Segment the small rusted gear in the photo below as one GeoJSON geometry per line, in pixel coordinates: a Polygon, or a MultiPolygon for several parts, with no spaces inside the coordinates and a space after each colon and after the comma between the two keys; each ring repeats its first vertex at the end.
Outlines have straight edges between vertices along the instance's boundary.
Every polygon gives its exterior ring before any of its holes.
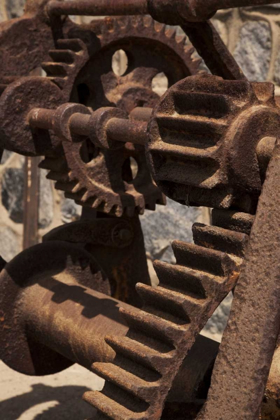
{"type": "MultiPolygon", "coordinates": [[[[94,22],[88,27],[70,26],[66,34],[70,39],[59,41],[57,50],[49,53],[54,61],[43,65],[49,77],[65,91],[65,102],[81,103],[94,110],[104,107],[117,107],[128,114],[136,107],[154,107],[160,98],[152,89],[152,81],[157,74],[163,73],[167,76],[170,85],[198,71],[199,61],[192,58],[193,47],[186,44],[186,38],[177,36],[175,31],[157,23],[149,18],[135,17],[110,19],[94,22]],[[128,58],[128,68],[123,76],[117,76],[112,69],[112,60],[114,53],[124,49],[128,58]],[[88,50],[78,46],[77,39],[82,39],[88,50]]],[[[42,167],[50,170],[48,177],[56,181],[56,188],[64,191],[67,197],[71,198],[81,205],[88,205],[100,211],[118,216],[125,214],[132,216],[136,212],[143,215],[145,208],[153,210],[157,203],[164,204],[165,198],[150,177],[143,146],[127,143],[117,150],[105,150],[94,146],[88,138],[83,141],[63,142],[65,158],[56,160],[48,158],[42,163],[42,167]],[[135,167],[131,167],[131,158],[134,158],[135,167]],[[137,176],[132,171],[138,166],[137,176]]]]}
{"type": "Polygon", "coordinates": [[[271,83],[251,83],[246,80],[224,80],[216,76],[204,74],[187,78],[173,86],[155,109],[149,126],[150,138],[148,149],[149,159],[154,179],[165,194],[174,200],[189,205],[222,208],[229,208],[233,206],[244,211],[255,212],[258,199],[262,186],[262,169],[257,150],[260,141],[267,138],[276,139],[280,120],[280,113],[275,101],[274,88],[271,83]],[[262,124],[257,123],[261,120],[262,124]]]}

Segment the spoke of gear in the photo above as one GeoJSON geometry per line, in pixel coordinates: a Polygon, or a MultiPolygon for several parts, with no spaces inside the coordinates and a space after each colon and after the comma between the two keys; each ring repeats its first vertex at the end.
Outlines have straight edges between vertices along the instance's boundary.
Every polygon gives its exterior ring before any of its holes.
{"type": "MultiPolygon", "coordinates": [[[[59,41],[57,50],[49,52],[54,61],[43,64],[44,69],[54,82],[59,85],[64,93],[65,102],[78,102],[94,110],[107,106],[120,108],[128,114],[136,107],[154,107],[160,98],[152,89],[153,78],[160,73],[165,73],[171,85],[187,76],[197,73],[200,61],[192,58],[193,47],[186,44],[186,37],[178,37],[176,31],[147,18],[130,18],[106,19],[92,24],[89,28],[70,27],[67,34],[69,39],[59,41]],[[112,68],[112,58],[119,49],[125,51],[128,58],[128,68],[124,75],[117,77],[112,68]],[[78,38],[82,39],[88,48],[84,48],[78,38]],[[87,41],[91,36],[91,42],[87,41]]],[[[97,148],[86,138],[83,142],[64,143],[65,158],[63,163],[60,158],[54,161],[48,158],[42,164],[43,168],[50,170],[48,177],[56,181],[56,188],[64,191],[67,197],[74,199],[79,204],[89,206],[103,212],[118,216],[125,214],[131,216],[136,212],[142,215],[145,209],[155,210],[156,204],[165,204],[165,198],[152,180],[147,165],[144,147],[127,144],[121,149],[112,151],[97,148]]]]}

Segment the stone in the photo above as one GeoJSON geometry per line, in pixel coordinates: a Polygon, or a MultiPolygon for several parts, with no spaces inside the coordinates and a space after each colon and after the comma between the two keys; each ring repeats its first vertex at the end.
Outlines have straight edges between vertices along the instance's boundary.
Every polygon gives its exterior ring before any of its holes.
{"type": "Polygon", "coordinates": [[[142,227],[144,235],[146,250],[150,255],[152,260],[161,259],[169,262],[174,261],[174,257],[171,245],[172,240],[180,240],[190,242],[192,241],[192,225],[197,221],[201,214],[199,209],[187,207],[177,203],[167,198],[167,206],[157,206],[157,211],[153,212],[147,211],[141,219],[142,227]]]}
{"type": "Polygon", "coordinates": [[[232,293],[230,293],[217,309],[207,323],[202,333],[204,335],[217,341],[221,341],[222,335],[226,327],[227,323],[230,313],[233,297],[232,293]]]}
{"type": "Polygon", "coordinates": [[[69,199],[68,199],[63,196],[61,206],[61,219],[63,223],[68,223],[77,221],[81,217],[82,207],[76,204],[73,200],[69,199]]]}
{"type": "Polygon", "coordinates": [[[23,168],[7,168],[4,173],[2,181],[2,203],[8,212],[10,218],[16,223],[23,223],[23,216],[24,208],[23,210],[24,184],[24,173],[23,168]]]}
{"type": "Polygon", "coordinates": [[[278,52],[277,57],[275,63],[275,67],[274,82],[278,84],[279,86],[280,82],[280,52],[278,52]]]}
{"type": "Polygon", "coordinates": [[[40,183],[39,206],[39,228],[44,229],[48,227],[52,223],[54,215],[54,200],[52,183],[46,178],[47,170],[40,170],[40,183]]]}
{"type": "Polygon", "coordinates": [[[255,81],[259,82],[267,80],[271,56],[272,41],[271,36],[270,25],[264,21],[248,21],[243,26],[240,32],[240,38],[234,53],[235,58],[250,81],[255,81]]]}
{"type": "Polygon", "coordinates": [[[20,235],[19,235],[9,227],[4,225],[0,225],[0,235],[1,239],[0,244],[0,254],[3,259],[8,262],[14,258],[21,250],[22,244],[21,245],[22,239],[20,235]]]}
{"type": "Polygon", "coordinates": [[[6,162],[13,154],[13,152],[6,150],[4,150],[1,161],[1,164],[7,163],[6,162]]]}
{"type": "Polygon", "coordinates": [[[8,15],[9,19],[15,18],[22,15],[24,11],[24,6],[26,2],[25,0],[0,0],[2,2],[5,4],[6,4],[6,8],[8,15]]]}

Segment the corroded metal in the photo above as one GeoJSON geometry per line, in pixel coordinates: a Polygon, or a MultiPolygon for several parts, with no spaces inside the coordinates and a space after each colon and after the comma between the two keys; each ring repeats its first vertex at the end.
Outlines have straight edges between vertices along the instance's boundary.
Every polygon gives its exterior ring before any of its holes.
{"type": "Polygon", "coordinates": [[[57,1],[51,1],[47,7],[47,11],[50,16],[71,15],[78,15],[101,16],[106,14],[110,16],[119,15],[140,15],[151,14],[157,21],[173,24],[177,24],[183,21],[193,21],[197,22],[206,20],[213,16],[217,10],[235,7],[258,6],[277,3],[277,0],[207,0],[207,3],[203,0],[179,0],[175,3],[171,0],[164,1],[160,0],[99,0],[97,3],[90,0],[85,0],[81,1],[67,1],[63,2],[57,1]]]}
{"type": "Polygon", "coordinates": [[[278,253],[280,239],[279,230],[275,227],[279,226],[279,165],[280,161],[279,146],[276,146],[269,168],[253,226],[242,272],[237,286],[229,323],[224,336],[212,377],[212,384],[210,389],[206,406],[199,418],[201,420],[213,420],[219,418],[232,419],[243,418],[254,420],[258,418],[267,379],[278,337],[280,321],[279,302],[280,297],[279,278],[278,253]]]}
{"type": "Polygon", "coordinates": [[[234,287],[238,278],[247,239],[245,234],[214,227],[195,225],[194,230],[195,245],[178,242],[173,243],[177,264],[173,265],[157,261],[155,266],[160,282],[158,287],[154,288],[140,284],[136,285],[143,302],[143,310],[121,308],[121,312],[130,328],[125,339],[116,335],[108,336],[105,341],[116,351],[116,358],[112,364],[95,363],[92,367],[93,371],[107,380],[105,387],[102,392],[87,392],[83,398],[110,419],[120,418],[159,419],[162,411],[164,401],[185,357],[191,349],[198,334],[221,301],[234,287]]]}
{"type": "Polygon", "coordinates": [[[63,241],[67,243],[77,244],[88,250],[94,257],[106,275],[110,282],[111,288],[111,295],[117,299],[131,304],[137,307],[141,307],[141,301],[135,289],[135,285],[139,282],[150,285],[150,279],[148,271],[144,240],[139,219],[137,216],[130,218],[123,217],[123,218],[110,217],[102,218],[100,213],[98,217],[94,214],[90,214],[87,218],[84,214],[80,221],[68,224],[57,228],[50,232],[43,238],[44,242],[53,241],[63,241]]]}
{"type": "Polygon", "coordinates": [[[257,156],[264,153],[257,147],[261,140],[277,137],[280,120],[280,111],[275,102],[273,85],[269,83],[250,83],[246,81],[236,81],[224,80],[211,75],[200,75],[187,78],[173,86],[156,108],[149,126],[150,143],[148,147],[151,166],[154,178],[165,194],[174,200],[191,205],[221,208],[237,207],[246,212],[255,212],[258,197],[261,191],[263,179],[261,165],[263,161],[257,156]]]}
{"type": "MultiPolygon", "coordinates": [[[[40,166],[48,170],[48,178],[57,181],[55,186],[84,207],[81,220],[55,229],[44,237],[43,244],[27,249],[8,264],[0,260],[0,354],[5,363],[22,373],[41,375],[57,372],[77,362],[104,378],[106,382],[103,392],[89,392],[83,397],[98,410],[97,419],[128,420],[191,419],[224,420],[255,419],[259,416],[264,392],[263,418],[277,419],[279,398],[278,348],[275,352],[267,387],[266,383],[279,331],[279,276],[277,271],[278,229],[279,147],[277,143],[280,114],[272,83],[251,83],[246,78],[208,19],[219,9],[240,6],[241,0],[178,1],[162,0],[39,1],[29,0],[23,18],[0,25],[0,53],[3,64],[0,73],[0,147],[28,156],[45,156],[40,166]],[[175,241],[173,245],[176,263],[154,262],[160,285],[151,286],[145,252],[144,240],[138,215],[165,202],[163,193],[181,204],[212,207],[212,225],[194,224],[193,229],[194,244],[175,241]],[[230,322],[220,346],[198,334],[223,299],[234,289],[234,302],[230,322]],[[166,24],[179,24],[212,73],[199,72],[200,60],[193,58],[194,49],[171,28],[155,22],[145,13],[166,24]],[[77,25],[69,15],[141,15],[130,17],[105,18],[86,25],[77,25]],[[129,65],[122,75],[114,73],[111,57],[120,49],[126,53],[129,65]],[[160,73],[166,74],[169,84],[167,93],[161,98],[152,89],[152,80],[160,73]],[[47,77],[29,76],[29,72],[41,64],[47,77]],[[27,59],[18,59],[27,49],[31,49],[27,59]]],[[[246,1],[241,6],[273,4],[270,0],[246,1]]]]}

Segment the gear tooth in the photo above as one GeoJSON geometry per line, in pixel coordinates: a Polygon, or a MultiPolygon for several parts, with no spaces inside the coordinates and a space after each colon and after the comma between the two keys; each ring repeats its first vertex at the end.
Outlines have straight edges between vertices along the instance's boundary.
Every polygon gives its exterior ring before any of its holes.
{"type": "Polygon", "coordinates": [[[89,200],[93,202],[94,201],[95,201],[97,197],[95,195],[94,196],[92,192],[88,191],[87,190],[83,196],[82,195],[81,201],[84,202],[88,202],[89,200]]]}
{"type": "Polygon", "coordinates": [[[120,29],[124,30],[127,27],[128,23],[128,16],[123,16],[119,18],[118,17],[118,22],[120,29]]]}
{"type": "Polygon", "coordinates": [[[116,210],[115,213],[117,217],[121,217],[123,215],[124,211],[124,209],[120,206],[116,206],[116,210]]]}
{"type": "Polygon", "coordinates": [[[107,214],[108,213],[112,213],[113,206],[114,205],[108,202],[105,202],[104,208],[107,214]]]}
{"type": "Polygon", "coordinates": [[[167,38],[174,39],[175,41],[177,34],[177,33],[176,29],[170,28],[168,28],[165,30],[165,34],[167,38]]]}
{"type": "Polygon", "coordinates": [[[187,40],[186,36],[177,35],[176,37],[176,41],[178,45],[185,45],[187,41],[187,40]]]}
{"type": "Polygon", "coordinates": [[[69,180],[72,181],[76,180],[75,172],[74,174],[73,171],[70,170],[68,174],[69,180]]]}
{"type": "Polygon", "coordinates": [[[92,207],[96,209],[103,203],[103,200],[100,198],[96,198],[96,200],[92,203],[92,207]]]}
{"type": "Polygon", "coordinates": [[[73,187],[72,191],[74,194],[79,193],[79,192],[82,188],[82,186],[80,182],[79,182],[73,187]]]}
{"type": "Polygon", "coordinates": [[[47,73],[47,76],[54,77],[66,77],[68,73],[68,65],[63,63],[45,62],[41,64],[41,66],[43,70],[47,73]]]}
{"type": "Polygon", "coordinates": [[[152,28],[153,26],[153,18],[152,20],[151,16],[147,15],[148,16],[143,16],[143,23],[146,29],[147,28],[152,28]]]}
{"type": "Polygon", "coordinates": [[[165,35],[166,29],[166,25],[162,24],[158,22],[154,21],[153,24],[155,32],[160,34],[165,35]]]}
{"type": "Polygon", "coordinates": [[[202,59],[198,58],[194,59],[193,60],[193,68],[198,70],[198,69],[200,66],[202,62],[202,59]]]}

